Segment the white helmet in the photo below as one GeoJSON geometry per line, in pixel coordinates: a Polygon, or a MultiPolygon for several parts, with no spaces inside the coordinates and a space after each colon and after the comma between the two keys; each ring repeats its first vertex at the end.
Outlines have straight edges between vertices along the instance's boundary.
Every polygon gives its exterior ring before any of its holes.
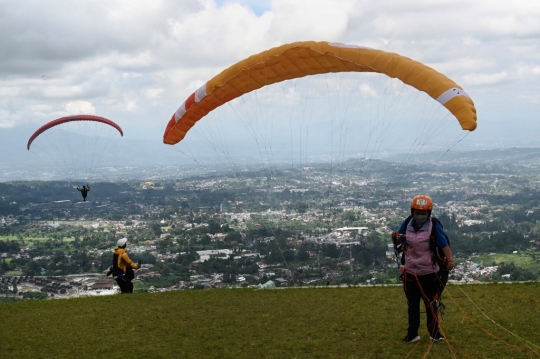
{"type": "Polygon", "coordinates": [[[118,247],[122,247],[126,245],[127,241],[128,241],[126,237],[122,238],[117,241],[117,245],[118,247]]]}

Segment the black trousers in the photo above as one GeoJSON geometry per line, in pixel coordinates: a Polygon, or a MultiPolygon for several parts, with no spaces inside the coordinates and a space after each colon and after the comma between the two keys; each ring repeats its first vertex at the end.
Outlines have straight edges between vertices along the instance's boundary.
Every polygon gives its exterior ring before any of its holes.
{"type": "Polygon", "coordinates": [[[133,283],[129,279],[124,276],[116,279],[115,280],[118,285],[119,285],[122,294],[127,293],[133,293],[133,283]]]}
{"type": "Polygon", "coordinates": [[[439,328],[438,317],[438,309],[434,302],[439,288],[439,279],[436,273],[422,276],[417,276],[407,273],[404,283],[404,290],[408,304],[408,337],[415,337],[418,333],[420,322],[420,301],[422,300],[426,309],[426,322],[428,331],[432,336],[436,334],[439,328]]]}

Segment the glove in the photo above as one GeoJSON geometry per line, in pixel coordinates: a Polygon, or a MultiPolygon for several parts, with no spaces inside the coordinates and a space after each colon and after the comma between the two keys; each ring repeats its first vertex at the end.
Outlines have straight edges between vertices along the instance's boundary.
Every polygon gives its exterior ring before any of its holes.
{"type": "Polygon", "coordinates": [[[394,245],[398,245],[399,243],[399,237],[403,236],[402,235],[401,233],[394,231],[393,233],[392,231],[391,237],[394,245]]]}

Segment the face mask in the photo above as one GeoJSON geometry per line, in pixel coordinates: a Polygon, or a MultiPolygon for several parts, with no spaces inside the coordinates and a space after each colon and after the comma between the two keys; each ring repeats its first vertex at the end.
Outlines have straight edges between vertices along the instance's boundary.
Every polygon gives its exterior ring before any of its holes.
{"type": "Polygon", "coordinates": [[[417,214],[413,216],[416,222],[419,226],[422,226],[427,220],[429,216],[430,215],[419,215],[417,214]]]}

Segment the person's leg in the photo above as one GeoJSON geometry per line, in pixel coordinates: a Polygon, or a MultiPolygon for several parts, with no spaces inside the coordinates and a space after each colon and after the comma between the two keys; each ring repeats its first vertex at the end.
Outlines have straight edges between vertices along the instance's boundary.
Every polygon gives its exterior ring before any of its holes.
{"type": "Polygon", "coordinates": [[[126,277],[121,277],[117,279],[115,279],[115,280],[119,286],[122,294],[128,293],[132,293],[130,291],[129,284],[131,284],[131,290],[132,292],[133,284],[129,281],[124,278],[126,277]]]}
{"type": "Polygon", "coordinates": [[[407,299],[408,311],[408,328],[407,330],[409,338],[413,338],[418,335],[418,331],[420,324],[420,302],[421,296],[418,284],[415,278],[410,275],[407,275],[407,279],[414,279],[412,280],[404,280],[404,291],[407,299]]]}
{"type": "Polygon", "coordinates": [[[419,277],[419,283],[421,287],[422,297],[426,310],[426,322],[428,331],[433,338],[437,334],[439,329],[438,316],[438,309],[434,300],[437,293],[438,287],[438,279],[436,274],[424,275],[426,276],[419,277]]]}

